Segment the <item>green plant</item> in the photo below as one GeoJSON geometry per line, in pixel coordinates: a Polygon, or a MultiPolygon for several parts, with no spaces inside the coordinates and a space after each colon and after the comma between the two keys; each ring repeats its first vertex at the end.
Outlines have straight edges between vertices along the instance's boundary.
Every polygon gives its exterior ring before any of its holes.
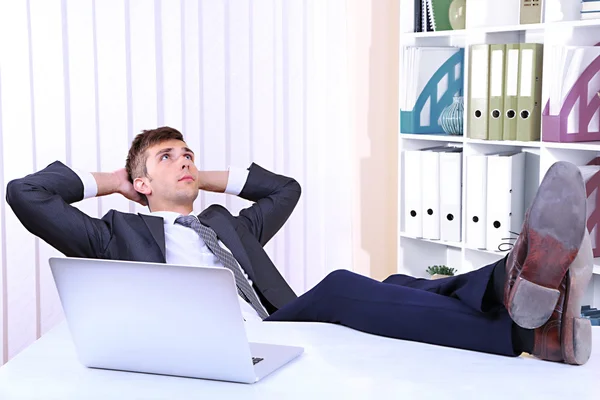
{"type": "Polygon", "coordinates": [[[434,266],[429,266],[425,271],[431,275],[439,274],[438,275],[454,276],[454,275],[456,271],[454,268],[450,268],[445,265],[432,265],[434,266]]]}

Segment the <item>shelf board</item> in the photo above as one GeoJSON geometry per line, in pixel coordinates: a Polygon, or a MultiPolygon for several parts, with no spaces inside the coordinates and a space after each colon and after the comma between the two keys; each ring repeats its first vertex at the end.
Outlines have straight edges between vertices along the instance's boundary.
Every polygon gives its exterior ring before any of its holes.
{"type": "Polygon", "coordinates": [[[591,27],[600,26],[600,18],[593,20],[582,20],[560,21],[532,24],[523,24],[499,26],[476,27],[459,30],[452,30],[429,32],[402,32],[400,37],[409,38],[425,38],[448,37],[458,37],[473,34],[499,33],[506,32],[540,31],[561,28],[570,28],[591,27]]]}
{"type": "Polygon", "coordinates": [[[417,240],[430,243],[437,244],[449,247],[455,248],[462,249],[463,245],[463,244],[459,242],[455,242],[436,240],[429,239],[417,237],[416,236],[407,234],[403,232],[400,232],[400,236],[404,238],[408,238],[410,239],[417,240]]]}
{"type": "Polygon", "coordinates": [[[469,31],[465,29],[460,30],[447,30],[443,31],[423,32],[408,32],[400,34],[402,37],[413,38],[422,38],[441,37],[445,37],[462,36],[467,35],[469,31]]]}
{"type": "MultiPolygon", "coordinates": [[[[509,251],[492,251],[490,250],[471,247],[461,242],[449,242],[438,240],[434,240],[416,237],[412,235],[407,234],[403,232],[400,232],[399,235],[404,238],[408,238],[413,240],[417,240],[421,241],[445,246],[460,249],[464,248],[466,250],[487,254],[496,256],[500,258],[504,257],[509,251]]],[[[593,272],[596,275],[600,275],[600,257],[594,259],[594,263],[593,272]]]]}
{"type": "Polygon", "coordinates": [[[495,251],[484,249],[476,248],[465,244],[464,248],[467,250],[472,251],[488,254],[497,256],[502,257],[503,257],[509,252],[507,251],[495,251]]]}
{"type": "Polygon", "coordinates": [[[463,136],[459,136],[443,134],[415,134],[401,133],[399,137],[404,139],[423,140],[433,141],[448,142],[457,142],[461,143],[465,140],[463,136]]]}
{"type": "Polygon", "coordinates": [[[541,143],[538,141],[514,141],[506,140],[506,141],[476,139],[466,138],[465,143],[482,144],[487,144],[496,145],[509,146],[528,147],[537,148],[541,147],[541,143]]]}
{"type": "Polygon", "coordinates": [[[600,19],[593,19],[589,20],[579,20],[563,21],[559,21],[549,22],[545,23],[546,27],[550,29],[555,28],[572,28],[587,27],[591,27],[600,26],[600,19]]]}
{"type": "Polygon", "coordinates": [[[574,142],[570,143],[554,142],[543,142],[543,147],[548,148],[553,148],[577,150],[600,151],[600,141],[596,141],[594,142],[574,142]]]}

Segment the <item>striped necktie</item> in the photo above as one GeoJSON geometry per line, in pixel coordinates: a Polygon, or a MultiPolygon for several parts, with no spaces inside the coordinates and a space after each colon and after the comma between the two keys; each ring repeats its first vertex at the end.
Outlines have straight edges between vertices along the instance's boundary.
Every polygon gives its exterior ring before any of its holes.
{"type": "Polygon", "coordinates": [[[223,265],[232,271],[234,275],[238,293],[243,298],[256,310],[262,320],[269,316],[265,309],[261,303],[256,293],[250,285],[249,282],[243,274],[241,267],[231,253],[221,247],[218,243],[217,236],[213,229],[200,223],[198,219],[192,215],[181,216],[176,219],[175,223],[191,228],[202,238],[207,246],[223,265]]]}

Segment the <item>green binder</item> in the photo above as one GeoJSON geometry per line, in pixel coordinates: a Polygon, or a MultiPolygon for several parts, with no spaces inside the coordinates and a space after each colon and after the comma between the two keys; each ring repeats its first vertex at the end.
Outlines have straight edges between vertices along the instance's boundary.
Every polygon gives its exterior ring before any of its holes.
{"type": "Polygon", "coordinates": [[[517,121],[517,140],[522,141],[536,141],[540,139],[541,117],[542,66],[543,62],[543,45],[535,43],[520,43],[519,78],[518,108],[517,121]]]}
{"type": "Polygon", "coordinates": [[[450,5],[453,0],[427,0],[429,6],[428,9],[428,17],[430,20],[434,31],[440,31],[451,30],[453,29],[450,23],[449,16],[449,11],[450,5]]]}
{"type": "Polygon", "coordinates": [[[467,105],[468,110],[467,131],[467,137],[475,139],[488,139],[489,91],[489,67],[490,45],[484,44],[470,46],[469,75],[469,95],[467,105]]]}
{"type": "Polygon", "coordinates": [[[505,52],[506,46],[503,44],[495,44],[490,46],[489,85],[489,99],[488,140],[503,140],[503,126],[504,104],[504,91],[505,75],[504,71],[505,65],[505,52]]]}
{"type": "Polygon", "coordinates": [[[506,53],[504,95],[503,133],[503,140],[517,140],[517,125],[518,103],[519,73],[520,44],[506,44],[506,53]]]}

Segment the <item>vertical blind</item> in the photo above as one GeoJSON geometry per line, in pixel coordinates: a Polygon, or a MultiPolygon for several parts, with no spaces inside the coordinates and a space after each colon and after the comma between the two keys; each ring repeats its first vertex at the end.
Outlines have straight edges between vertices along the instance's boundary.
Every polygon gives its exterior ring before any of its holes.
{"type": "MultiPolygon", "coordinates": [[[[7,182],[32,173],[57,160],[79,170],[108,172],[123,167],[130,142],[139,131],[167,125],[181,130],[196,155],[199,169],[222,170],[232,165],[246,168],[252,161],[274,172],[295,177],[303,187],[303,196],[290,220],[265,249],[298,295],[306,291],[333,269],[352,269],[351,234],[352,187],[351,148],[349,128],[345,0],[28,0],[24,1],[0,0],[0,364],[6,362],[64,318],[47,259],[62,255],[24,229],[4,200],[7,182]]],[[[111,209],[134,213],[148,210],[117,195],[81,201],[74,205],[94,217],[100,217],[111,209]]],[[[227,207],[235,214],[249,202],[224,194],[201,193],[195,205],[197,213],[213,202],[227,207]]]]}

